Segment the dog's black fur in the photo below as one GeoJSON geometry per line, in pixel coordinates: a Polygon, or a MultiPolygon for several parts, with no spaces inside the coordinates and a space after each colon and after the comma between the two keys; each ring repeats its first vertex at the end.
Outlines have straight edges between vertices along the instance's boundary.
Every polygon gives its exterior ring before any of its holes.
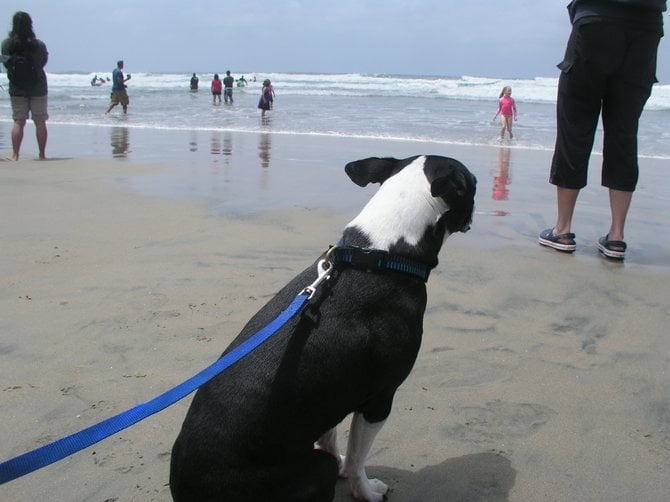
{"type": "MultiPolygon", "coordinates": [[[[170,485],[175,501],[332,501],[338,473],[350,477],[354,496],[363,500],[381,500],[387,487],[380,482],[375,489],[365,477],[363,461],[370,445],[359,445],[353,435],[364,437],[363,442],[370,442],[378,427],[390,413],[395,391],[410,373],[420,347],[427,289],[421,278],[398,272],[373,273],[338,265],[304,310],[278,331],[271,339],[197,391],[172,451],[170,485]],[[334,429],[352,411],[359,416],[359,435],[352,426],[348,456],[352,456],[350,469],[337,453],[334,429]],[[375,429],[367,437],[364,427],[375,429]]],[[[451,233],[468,230],[473,212],[476,178],[457,160],[436,156],[423,156],[406,159],[372,158],[349,163],[344,170],[357,185],[383,184],[411,165],[410,173],[423,173],[423,182],[418,174],[407,175],[407,179],[419,186],[425,181],[426,202],[416,200],[409,205],[424,208],[423,203],[443,209],[433,220],[417,221],[419,242],[398,235],[384,250],[436,267],[442,242],[451,233]]],[[[287,307],[300,291],[316,279],[316,262],[297,276],[252,317],[227,352],[257,332],[287,307]]],[[[376,225],[374,217],[362,223],[355,219],[344,231],[341,244],[368,248],[379,244],[370,231],[376,225]]],[[[384,196],[379,207],[387,207],[391,220],[405,210],[406,195],[396,197],[394,190],[403,191],[404,182],[394,184],[384,196]]],[[[415,219],[399,217],[400,226],[415,219]]]]}

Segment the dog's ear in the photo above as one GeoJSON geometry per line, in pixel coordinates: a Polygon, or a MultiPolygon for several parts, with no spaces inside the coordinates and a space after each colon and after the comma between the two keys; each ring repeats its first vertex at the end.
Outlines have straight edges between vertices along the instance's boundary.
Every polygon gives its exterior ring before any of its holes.
{"type": "Polygon", "coordinates": [[[424,165],[424,171],[431,187],[431,195],[435,197],[441,197],[447,202],[452,204],[460,200],[467,199],[473,199],[476,185],[476,179],[461,162],[453,158],[433,156],[428,156],[424,165]]]}
{"type": "Polygon", "coordinates": [[[401,160],[389,157],[385,158],[372,157],[348,163],[345,167],[345,171],[352,181],[363,188],[370,183],[379,183],[381,184],[415,159],[416,157],[401,160]]]}

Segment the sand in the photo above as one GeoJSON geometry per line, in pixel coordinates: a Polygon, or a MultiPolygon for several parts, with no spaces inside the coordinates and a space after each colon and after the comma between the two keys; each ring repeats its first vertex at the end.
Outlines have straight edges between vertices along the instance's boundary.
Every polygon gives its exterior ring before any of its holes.
{"type": "MultiPolygon", "coordinates": [[[[2,419],[0,458],[4,460],[97,422],[167,390],[213,362],[250,316],[276,291],[334,241],[375,189],[360,189],[348,181],[341,168],[346,161],[373,155],[407,156],[413,153],[443,153],[461,159],[479,177],[477,211],[471,232],[450,237],[430,280],[423,346],[412,374],[398,391],[391,416],[371,450],[368,472],[391,485],[390,501],[661,501],[670,493],[670,343],[669,339],[670,253],[663,161],[642,159],[643,175],[628,222],[629,255],[623,264],[599,258],[595,241],[608,227],[607,195],[594,179],[582,195],[575,215],[578,251],[570,256],[537,246],[536,234],[553,223],[554,191],[546,182],[550,152],[339,139],[236,135],[230,158],[213,150],[196,157],[145,159],[75,156],[46,161],[0,162],[1,253],[0,268],[0,412],[2,419]],[[495,196],[508,190],[507,200],[495,200],[495,196]]],[[[2,486],[3,501],[167,501],[170,450],[188,406],[188,399],[71,457],[2,486]]],[[[346,482],[338,483],[336,501],[351,501],[346,482]]],[[[344,422],[339,438],[344,446],[348,424],[344,422]]]]}

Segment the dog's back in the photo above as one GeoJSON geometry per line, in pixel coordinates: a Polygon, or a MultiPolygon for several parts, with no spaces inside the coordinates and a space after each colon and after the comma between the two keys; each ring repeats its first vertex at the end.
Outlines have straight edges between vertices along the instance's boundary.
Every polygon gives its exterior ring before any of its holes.
{"type": "MultiPolygon", "coordinates": [[[[183,428],[173,450],[171,485],[174,494],[187,493],[192,500],[224,500],[243,500],[251,487],[262,487],[264,475],[273,496],[265,499],[256,492],[250,500],[277,500],[276,485],[292,478],[319,479],[318,472],[327,472],[325,486],[333,490],[337,472],[337,461],[328,454],[314,449],[314,444],[325,431],[334,427],[355,409],[384,419],[389,412],[393,393],[411,370],[419,348],[425,304],[425,286],[422,281],[397,274],[373,275],[355,269],[344,269],[329,281],[328,287],[319,291],[305,311],[252,353],[199,390],[194,398],[183,428]],[[209,492],[214,486],[221,494],[197,493],[203,488],[209,492]],[[315,470],[308,476],[304,466],[310,466],[315,470]]],[[[316,265],[299,275],[251,319],[229,350],[270,322],[298,293],[316,278],[316,265]]],[[[298,498],[293,494],[285,500],[330,500],[318,497],[298,498]]]]}
{"type": "MultiPolygon", "coordinates": [[[[419,350],[426,299],[425,282],[417,276],[396,272],[374,273],[349,267],[334,267],[330,279],[321,286],[306,308],[257,349],[204,386],[196,393],[172,453],[170,483],[174,500],[220,500],[243,501],[249,500],[324,501],[333,499],[340,460],[330,453],[314,448],[315,442],[352,412],[361,413],[369,423],[382,422],[390,413],[394,392],[410,372],[419,350]]],[[[384,201],[370,205],[345,229],[342,245],[378,247],[381,234],[394,233],[401,236],[386,249],[417,256],[433,267],[437,262],[437,253],[446,235],[470,224],[472,200],[462,215],[450,222],[428,215],[423,218],[431,223],[430,228],[381,230],[374,236],[375,229],[388,224],[377,221],[381,212],[394,210],[384,201]]],[[[234,348],[273,320],[317,275],[316,263],[292,280],[253,317],[227,350],[234,348]]],[[[387,179],[396,172],[380,173],[376,163],[366,174],[347,172],[358,184],[387,179]]],[[[398,172],[418,159],[414,158],[392,164],[398,172]]],[[[450,207],[443,202],[432,209],[439,215],[450,207]]],[[[396,222],[411,221],[411,214],[396,218],[396,222]]],[[[474,185],[467,197],[474,197],[474,185]]]]}

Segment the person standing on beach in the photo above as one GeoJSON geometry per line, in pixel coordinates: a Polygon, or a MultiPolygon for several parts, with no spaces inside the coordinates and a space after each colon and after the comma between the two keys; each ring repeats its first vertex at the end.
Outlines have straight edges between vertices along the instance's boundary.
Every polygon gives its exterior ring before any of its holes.
{"type": "Polygon", "coordinates": [[[493,122],[500,114],[502,125],[500,135],[500,140],[504,139],[505,131],[507,130],[510,141],[513,137],[512,130],[512,120],[517,121],[517,111],[515,101],[511,96],[512,92],[512,88],[509,86],[504,86],[499,97],[499,106],[497,111],[493,118],[493,122]]]}
{"type": "Polygon", "coordinates": [[[198,86],[199,80],[195,72],[193,74],[190,80],[190,88],[191,92],[197,92],[198,90],[198,86]]]}
{"type": "Polygon", "coordinates": [[[598,240],[598,249],[606,258],[624,260],[627,245],[624,239],[624,225],[638,179],[637,136],[639,118],[655,81],[658,43],[663,35],[663,12],[667,10],[666,0],[573,0],[568,6],[572,29],[563,60],[558,66],[561,71],[558,87],[557,108],[557,137],[550,173],[550,183],[557,186],[557,219],[554,227],[544,230],[539,237],[539,244],[564,252],[574,252],[576,248],[575,235],[571,229],[574,210],[579,192],[587,183],[587,169],[599,116],[601,112],[604,133],[601,184],[609,189],[611,220],[609,232],[598,240]]]}
{"type": "Polygon", "coordinates": [[[219,104],[221,103],[222,82],[219,78],[218,72],[217,74],[214,74],[214,77],[211,83],[211,90],[213,98],[213,104],[217,104],[217,99],[219,104]]]}
{"type": "Polygon", "coordinates": [[[9,81],[9,92],[12,109],[13,123],[11,134],[13,153],[7,160],[18,161],[25,126],[30,114],[35,125],[40,160],[44,160],[48,134],[46,124],[48,119],[47,104],[48,87],[46,74],[43,69],[48,60],[48,53],[46,45],[34,35],[31,16],[24,11],[19,11],[14,14],[12,21],[12,28],[7,39],[3,41],[0,49],[9,81]]]}
{"type": "Polygon", "coordinates": [[[261,94],[258,105],[258,108],[262,110],[262,117],[264,117],[266,112],[272,108],[273,98],[273,90],[270,79],[264,80],[261,94]]]}
{"type": "Polygon", "coordinates": [[[123,109],[123,113],[126,114],[129,101],[126,82],[131,79],[131,75],[124,76],[123,72],[124,64],[123,60],[119,60],[117,63],[117,68],[113,70],[112,79],[113,85],[112,83],[111,101],[110,105],[106,112],[109,113],[114,107],[120,103],[123,109]]]}
{"type": "Polygon", "coordinates": [[[223,80],[224,88],[224,100],[226,104],[230,100],[231,105],[233,102],[233,85],[235,81],[231,74],[230,70],[226,71],[226,76],[223,80]]]}

